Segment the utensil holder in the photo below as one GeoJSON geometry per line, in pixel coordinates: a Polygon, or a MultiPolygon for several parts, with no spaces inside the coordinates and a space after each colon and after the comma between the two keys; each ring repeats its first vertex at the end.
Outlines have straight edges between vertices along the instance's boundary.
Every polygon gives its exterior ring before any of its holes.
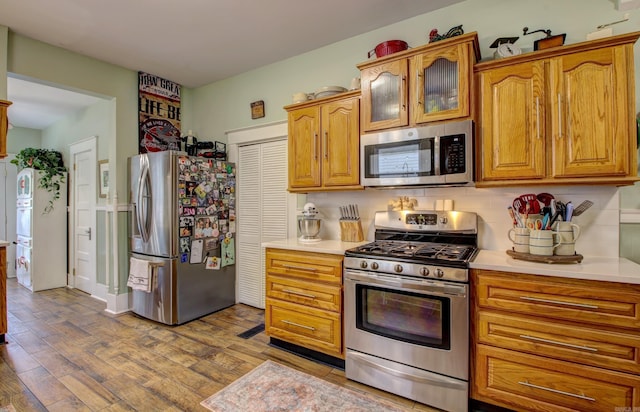
{"type": "Polygon", "coordinates": [[[358,220],[340,220],[341,236],[341,241],[350,242],[359,242],[364,240],[363,232],[361,222],[358,218],[358,220]]]}

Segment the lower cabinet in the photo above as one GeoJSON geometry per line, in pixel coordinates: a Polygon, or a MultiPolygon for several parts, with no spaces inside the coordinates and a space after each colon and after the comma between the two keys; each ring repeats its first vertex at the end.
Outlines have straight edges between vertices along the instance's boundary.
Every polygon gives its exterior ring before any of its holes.
{"type": "Polygon", "coordinates": [[[266,252],[266,295],[265,328],[267,335],[302,347],[326,354],[344,360],[342,324],[342,266],[343,256],[268,248],[266,252]]]}
{"type": "Polygon", "coordinates": [[[482,270],[472,270],[472,356],[471,397],[480,401],[520,411],[610,411],[640,409],[640,329],[637,324],[640,313],[640,285],[570,279],[482,270]]]}

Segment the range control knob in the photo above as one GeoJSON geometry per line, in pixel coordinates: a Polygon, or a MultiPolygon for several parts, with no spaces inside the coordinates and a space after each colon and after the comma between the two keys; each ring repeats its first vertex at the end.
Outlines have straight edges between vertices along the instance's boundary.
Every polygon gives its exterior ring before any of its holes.
{"type": "Polygon", "coordinates": [[[360,262],[360,268],[365,269],[368,267],[368,263],[364,260],[360,262]]]}
{"type": "Polygon", "coordinates": [[[444,271],[440,269],[436,269],[435,272],[436,277],[441,278],[444,276],[444,271]]]}
{"type": "Polygon", "coordinates": [[[399,264],[398,264],[394,266],[394,271],[398,273],[401,273],[403,270],[403,266],[399,264]]]}
{"type": "Polygon", "coordinates": [[[423,276],[428,276],[429,274],[430,273],[428,268],[424,267],[423,266],[420,270],[420,274],[423,276]]]}
{"type": "Polygon", "coordinates": [[[440,223],[443,224],[447,224],[448,222],[448,218],[445,216],[444,216],[440,218],[440,223]]]}
{"type": "Polygon", "coordinates": [[[379,267],[378,263],[374,262],[371,264],[371,268],[375,270],[377,270],[379,267]]]}

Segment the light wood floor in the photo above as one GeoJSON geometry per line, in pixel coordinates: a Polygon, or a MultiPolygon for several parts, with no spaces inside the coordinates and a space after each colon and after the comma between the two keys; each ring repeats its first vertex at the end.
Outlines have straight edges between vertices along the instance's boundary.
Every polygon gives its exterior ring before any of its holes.
{"type": "Polygon", "coordinates": [[[8,343],[0,346],[0,407],[11,402],[17,411],[206,411],[199,403],[268,359],[298,369],[336,384],[396,402],[410,410],[435,411],[427,406],[347,380],[342,370],[311,361],[268,345],[268,337],[262,332],[249,339],[242,339],[235,335],[264,322],[264,311],[240,304],[180,326],[166,326],[128,314],[113,316],[104,311],[106,304],[76,290],[63,288],[33,293],[18,284],[14,278],[7,281],[9,331],[6,337],[8,343]]]}

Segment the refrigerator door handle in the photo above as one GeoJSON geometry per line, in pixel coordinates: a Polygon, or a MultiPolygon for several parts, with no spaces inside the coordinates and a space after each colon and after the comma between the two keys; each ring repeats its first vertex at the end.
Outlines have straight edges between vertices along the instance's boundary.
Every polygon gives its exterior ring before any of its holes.
{"type": "Polygon", "coordinates": [[[140,157],[141,171],[138,183],[138,194],[136,212],[136,219],[139,231],[144,242],[149,242],[149,220],[151,204],[150,205],[151,198],[150,194],[145,193],[150,190],[149,179],[149,168],[147,156],[143,155],[140,157]]]}

